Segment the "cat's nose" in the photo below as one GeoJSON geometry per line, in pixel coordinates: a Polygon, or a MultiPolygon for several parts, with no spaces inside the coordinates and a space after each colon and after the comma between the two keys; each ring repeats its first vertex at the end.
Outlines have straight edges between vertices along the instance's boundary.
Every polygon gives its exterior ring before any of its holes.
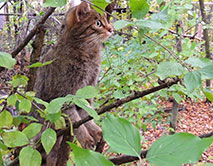
{"type": "Polygon", "coordinates": [[[112,27],[108,27],[107,29],[111,34],[113,32],[113,28],[112,27]]]}

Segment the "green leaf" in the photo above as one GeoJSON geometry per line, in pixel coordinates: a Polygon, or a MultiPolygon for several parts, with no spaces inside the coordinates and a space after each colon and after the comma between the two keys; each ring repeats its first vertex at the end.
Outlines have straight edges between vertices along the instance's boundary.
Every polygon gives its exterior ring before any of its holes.
{"type": "Polygon", "coordinates": [[[28,147],[24,147],[20,152],[19,158],[20,164],[20,166],[40,166],[42,161],[42,159],[41,155],[38,151],[34,149],[30,146],[26,146],[28,147]]]}
{"type": "Polygon", "coordinates": [[[67,1],[68,0],[46,0],[44,4],[42,5],[45,7],[61,7],[65,5],[66,5],[67,1]]]}
{"type": "Polygon", "coordinates": [[[34,99],[36,103],[44,105],[46,107],[47,107],[49,103],[45,101],[43,101],[43,100],[36,97],[32,97],[33,99],[33,101],[34,99]]]}
{"type": "Polygon", "coordinates": [[[200,72],[206,76],[210,79],[213,79],[213,64],[206,66],[201,69],[200,68],[200,72]]]}
{"type": "Polygon", "coordinates": [[[140,19],[144,17],[149,11],[149,7],[148,3],[144,0],[130,0],[130,3],[129,3],[131,11],[132,11],[132,16],[135,18],[140,19]]]}
{"type": "Polygon", "coordinates": [[[188,72],[184,77],[184,84],[186,87],[190,92],[195,91],[193,90],[201,86],[201,73],[198,71],[194,71],[192,72],[188,72]]]}
{"type": "Polygon", "coordinates": [[[56,130],[61,129],[67,128],[66,127],[66,123],[64,118],[62,117],[61,117],[57,120],[56,121],[54,124],[56,130]]]}
{"type": "Polygon", "coordinates": [[[118,30],[123,28],[127,26],[133,25],[133,23],[128,21],[123,20],[119,20],[113,23],[113,25],[115,30],[118,30]]]}
{"type": "Polygon", "coordinates": [[[91,116],[96,120],[100,119],[99,118],[99,117],[96,111],[92,108],[91,107],[87,100],[84,99],[74,98],[73,102],[78,106],[83,109],[91,116]]]}
{"type": "Polygon", "coordinates": [[[206,148],[211,145],[212,139],[212,138],[207,140],[203,140],[198,137],[188,133],[176,133],[176,134],[169,136],[163,136],[153,143],[149,151],[146,158],[153,164],[156,166],[180,166],[185,163],[194,163],[198,161],[200,159],[201,155],[206,148]]]}
{"type": "Polygon", "coordinates": [[[93,98],[97,96],[98,95],[98,91],[97,88],[96,88],[93,86],[87,86],[83,88],[78,90],[76,93],[76,97],[87,99],[93,98]]]}
{"type": "Polygon", "coordinates": [[[201,68],[209,65],[213,63],[210,59],[206,58],[199,58],[195,57],[192,57],[188,58],[186,61],[185,59],[185,63],[189,64],[193,67],[200,67],[201,68]]]}
{"type": "Polygon", "coordinates": [[[203,92],[208,100],[212,102],[213,102],[213,92],[207,89],[204,89],[203,92]]]}
{"type": "Polygon", "coordinates": [[[178,102],[176,103],[180,103],[182,101],[182,97],[177,93],[172,93],[173,98],[178,102]]]}
{"type": "Polygon", "coordinates": [[[30,121],[25,118],[25,117],[21,115],[22,116],[17,116],[13,117],[13,124],[16,126],[20,125],[22,123],[26,123],[27,125],[30,121]]]}
{"type": "Polygon", "coordinates": [[[16,60],[14,58],[13,59],[11,55],[5,52],[0,52],[0,66],[3,67],[10,69],[12,69],[15,64],[16,64],[16,60]]]}
{"type": "Polygon", "coordinates": [[[14,76],[12,80],[11,82],[10,80],[11,85],[14,87],[22,86],[26,86],[27,85],[27,81],[30,80],[25,76],[18,74],[14,76]]]}
{"type": "Polygon", "coordinates": [[[181,75],[184,71],[184,69],[181,64],[174,62],[161,62],[157,67],[156,75],[160,77],[161,81],[162,80],[168,77],[177,76],[181,75]]]}
{"type": "Polygon", "coordinates": [[[149,28],[155,31],[158,31],[160,29],[165,29],[166,28],[161,22],[154,20],[139,20],[135,22],[135,25],[139,27],[140,28],[149,28]]]}
{"type": "Polygon", "coordinates": [[[6,145],[2,143],[4,142],[0,141],[0,149],[3,149],[1,150],[6,151],[8,149],[6,145]]]}
{"type": "Polygon", "coordinates": [[[117,99],[120,99],[125,97],[125,93],[124,95],[123,92],[120,90],[118,90],[113,93],[113,97],[117,99]]]}
{"type": "Polygon", "coordinates": [[[47,114],[45,118],[45,119],[50,121],[51,123],[55,123],[61,116],[61,112],[57,112],[59,113],[53,113],[55,114],[50,113],[52,114],[47,114]]]}
{"type": "Polygon", "coordinates": [[[28,68],[42,67],[52,63],[54,61],[52,60],[50,61],[48,61],[44,63],[38,62],[35,63],[31,65],[25,66],[28,68]]]}
{"type": "Polygon", "coordinates": [[[25,99],[21,100],[21,102],[19,104],[19,111],[22,112],[29,113],[31,110],[32,105],[30,101],[30,100],[23,98],[25,99]]]}
{"type": "Polygon", "coordinates": [[[37,135],[40,131],[42,127],[42,125],[38,123],[31,123],[30,125],[25,128],[22,132],[30,139],[37,135]]]}
{"type": "Polygon", "coordinates": [[[159,5],[163,2],[165,1],[163,0],[157,0],[157,2],[159,5]]]}
{"type": "Polygon", "coordinates": [[[56,142],[57,138],[56,133],[53,129],[49,128],[45,130],[42,134],[41,138],[41,142],[47,154],[50,152],[56,142]]]}
{"type": "Polygon", "coordinates": [[[3,140],[5,145],[11,148],[16,148],[14,147],[22,146],[30,143],[29,142],[29,141],[26,135],[23,133],[19,131],[15,131],[11,132],[3,133],[2,136],[3,140]]]}
{"type": "Polygon", "coordinates": [[[11,127],[13,122],[13,118],[10,112],[9,112],[5,110],[4,111],[0,113],[0,128],[10,128],[11,127]]]}
{"type": "Polygon", "coordinates": [[[66,98],[62,97],[54,99],[49,103],[49,105],[47,107],[47,111],[49,114],[53,114],[58,113],[61,109],[63,105],[66,101],[66,98]]]}
{"type": "Polygon", "coordinates": [[[8,106],[15,106],[16,102],[18,99],[17,95],[15,94],[13,94],[7,98],[7,102],[8,106]]]}
{"type": "Polygon", "coordinates": [[[110,161],[108,160],[101,154],[90,150],[84,149],[81,148],[72,143],[68,142],[68,143],[71,147],[74,155],[74,160],[77,165],[78,166],[114,166],[114,164],[110,161]]]}
{"type": "MultiPolygon", "coordinates": [[[[109,4],[104,0],[91,0],[92,3],[102,9],[105,10],[105,7],[109,4]]],[[[94,6],[92,6],[95,10],[101,14],[103,14],[103,11],[94,6]]]]}
{"type": "Polygon", "coordinates": [[[102,124],[103,134],[104,138],[113,150],[119,153],[122,153],[127,155],[136,156],[140,157],[141,146],[140,141],[140,134],[138,129],[129,122],[127,120],[120,118],[116,118],[111,115],[108,114],[106,118],[106,119],[103,120],[102,124]]]}
{"type": "Polygon", "coordinates": [[[3,161],[1,151],[0,154],[0,166],[3,166],[3,161]]]}

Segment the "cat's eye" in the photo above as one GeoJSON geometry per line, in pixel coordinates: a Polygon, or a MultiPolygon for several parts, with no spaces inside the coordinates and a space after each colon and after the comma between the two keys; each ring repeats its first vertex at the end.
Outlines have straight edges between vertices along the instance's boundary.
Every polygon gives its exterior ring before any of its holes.
{"type": "Polygon", "coordinates": [[[101,27],[102,25],[102,24],[100,20],[96,21],[95,25],[96,23],[96,26],[101,27]]]}

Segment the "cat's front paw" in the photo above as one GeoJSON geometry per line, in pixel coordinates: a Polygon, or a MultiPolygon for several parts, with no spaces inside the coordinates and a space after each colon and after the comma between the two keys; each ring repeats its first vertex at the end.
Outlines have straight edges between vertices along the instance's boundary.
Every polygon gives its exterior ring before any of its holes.
{"type": "Polygon", "coordinates": [[[95,142],[95,145],[99,142],[101,141],[103,136],[102,135],[102,129],[92,120],[90,121],[85,124],[84,124],[87,129],[89,133],[93,138],[95,142]]]}
{"type": "Polygon", "coordinates": [[[74,130],[74,134],[76,135],[77,139],[83,148],[90,149],[94,149],[95,141],[88,131],[86,127],[83,125],[82,124],[79,128],[75,129],[74,130]]]}

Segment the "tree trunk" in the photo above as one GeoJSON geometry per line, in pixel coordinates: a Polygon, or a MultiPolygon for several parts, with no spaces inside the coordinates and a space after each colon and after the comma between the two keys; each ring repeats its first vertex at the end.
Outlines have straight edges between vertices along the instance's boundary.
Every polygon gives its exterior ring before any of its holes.
{"type": "MultiPolygon", "coordinates": [[[[208,33],[208,28],[205,28],[203,31],[203,38],[205,42],[205,46],[206,58],[211,59],[210,50],[209,38],[208,33]]],[[[199,0],[200,10],[202,18],[202,20],[205,24],[209,24],[209,23],[206,16],[204,2],[203,0],[199,0]]],[[[206,86],[209,90],[210,88],[210,82],[211,82],[210,80],[206,80],[206,86]]]]}

